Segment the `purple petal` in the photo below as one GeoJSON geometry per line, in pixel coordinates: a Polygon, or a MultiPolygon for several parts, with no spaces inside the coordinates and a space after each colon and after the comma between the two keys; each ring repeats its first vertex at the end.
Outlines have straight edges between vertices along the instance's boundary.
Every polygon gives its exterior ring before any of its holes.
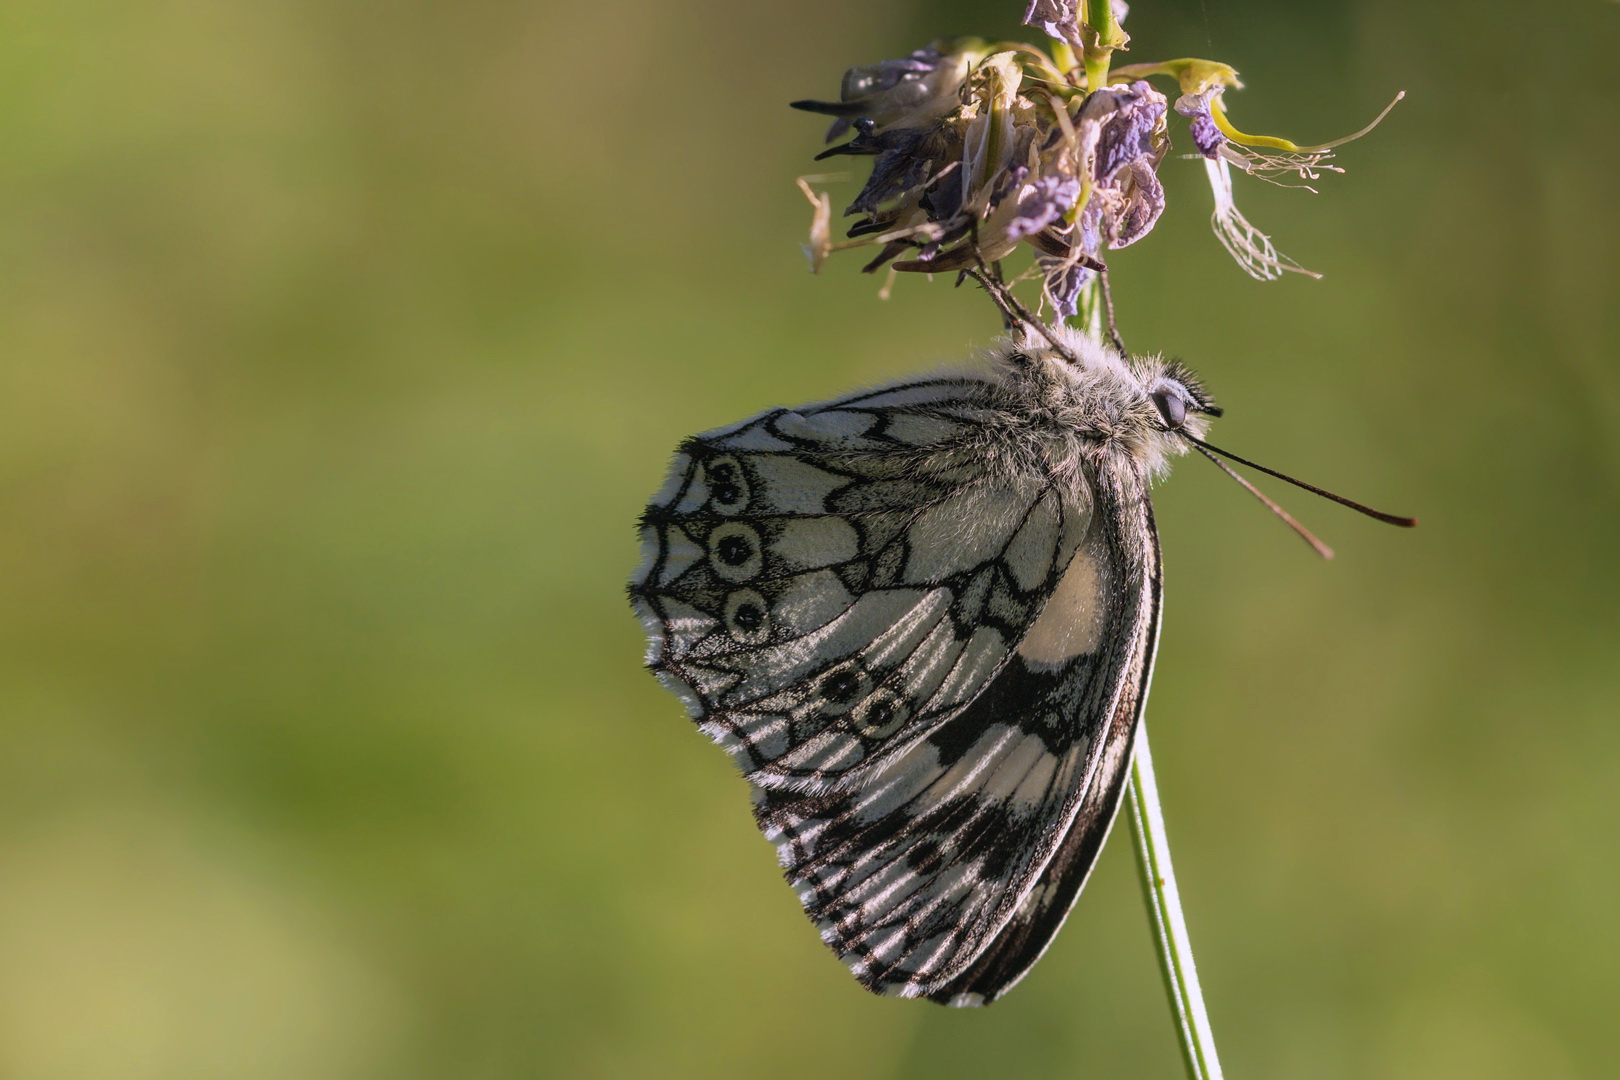
{"type": "Polygon", "coordinates": [[[874,133],[869,126],[847,145],[877,155],[868,181],[845,214],[874,213],[882,204],[922,187],[949,162],[959,157],[961,148],[959,130],[942,123],[928,129],[912,128],[892,129],[874,133]]]}
{"type": "Polygon", "coordinates": [[[1009,239],[1018,240],[1038,232],[1059,219],[1073,206],[1079,195],[1080,183],[1075,178],[1060,176],[1045,176],[1036,180],[1029,191],[1019,202],[1015,216],[1006,231],[1009,239]]]}
{"type": "Polygon", "coordinates": [[[1096,119],[1100,124],[1093,175],[1100,182],[1108,182],[1119,169],[1153,153],[1153,136],[1167,109],[1166,99],[1143,80],[1125,88],[1102,90],[1090,96],[1081,111],[1081,120],[1096,119]]]}
{"type": "Polygon", "coordinates": [[[1215,158],[1226,139],[1208,113],[1193,118],[1190,125],[1190,132],[1194,143],[1201,155],[1207,158],[1215,158]]]}
{"type": "Polygon", "coordinates": [[[1126,247],[1145,236],[1152,228],[1165,208],[1165,198],[1162,186],[1153,168],[1145,160],[1136,160],[1122,177],[1119,189],[1125,198],[1124,207],[1111,221],[1111,239],[1108,246],[1115,249],[1126,247]]]}
{"type": "Polygon", "coordinates": [[[1063,317],[1075,317],[1078,313],[1078,300],[1081,291],[1096,273],[1086,266],[1042,255],[1036,259],[1044,274],[1044,288],[1046,296],[1056,312],[1063,317]]]}
{"type": "Polygon", "coordinates": [[[1200,93],[1183,95],[1175,102],[1175,111],[1190,119],[1190,133],[1196,148],[1204,158],[1215,159],[1226,140],[1212,118],[1210,103],[1214,90],[1200,93]]]}
{"type": "Polygon", "coordinates": [[[874,65],[859,66],[848,69],[842,78],[841,97],[843,102],[853,102],[891,91],[905,81],[915,81],[932,72],[938,67],[943,54],[931,46],[915,51],[906,58],[884,61],[874,65]]]}

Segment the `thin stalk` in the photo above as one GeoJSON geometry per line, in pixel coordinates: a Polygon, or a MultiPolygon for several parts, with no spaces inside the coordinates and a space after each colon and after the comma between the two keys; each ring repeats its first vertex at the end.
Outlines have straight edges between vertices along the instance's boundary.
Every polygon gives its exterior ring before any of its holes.
{"type": "MultiPolygon", "coordinates": [[[[1222,1080],[1222,1074],[1199,982],[1179,897],[1148,740],[1145,722],[1139,723],[1128,788],[1133,843],[1164,980],[1189,1080],[1222,1080]]],[[[1107,303],[1103,274],[1099,273],[1082,289],[1079,300],[1079,321],[1094,338],[1102,341],[1107,303]]],[[[1117,350],[1128,355],[1109,318],[1108,331],[1117,350]]]]}
{"type": "Polygon", "coordinates": [[[1138,728],[1129,787],[1133,842],[1158,949],[1161,968],[1177,1028],[1189,1080],[1221,1080],[1222,1075],[1198,979],[1175,880],[1145,725],[1138,728]]]}
{"type": "Polygon", "coordinates": [[[1088,89],[1092,91],[1106,87],[1112,52],[1125,47],[1130,38],[1120,26],[1113,12],[1111,0],[1084,0],[1081,34],[1084,47],[1083,54],[1088,89]]]}

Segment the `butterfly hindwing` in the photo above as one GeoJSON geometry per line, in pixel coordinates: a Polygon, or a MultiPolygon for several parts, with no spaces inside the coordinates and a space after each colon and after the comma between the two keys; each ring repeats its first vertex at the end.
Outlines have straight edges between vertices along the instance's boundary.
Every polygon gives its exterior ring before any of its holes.
{"type": "Polygon", "coordinates": [[[1127,780],[1138,725],[1146,703],[1162,613],[1162,581],[1158,543],[1150,505],[1143,498],[1141,515],[1126,515],[1126,532],[1121,538],[1127,548],[1140,551],[1144,557],[1139,569],[1145,605],[1136,615],[1134,633],[1112,712],[1100,719],[1096,762],[1076,815],[1038,881],[992,943],[965,970],[928,995],[942,1004],[972,1005],[992,1003],[1018,982],[1041,956],[1056,935],[1089,876],[1116,815],[1127,780]]]}
{"type": "Polygon", "coordinates": [[[1157,549],[1145,511],[1120,503],[1117,489],[1104,492],[1090,535],[1072,558],[1060,586],[1015,653],[970,706],[892,760],[857,775],[855,782],[828,793],[756,792],[756,815],[823,938],[871,990],[965,1005],[994,1000],[1027,970],[1056,932],[1085,879],[1117,807],[1156,633],[1157,549]]]}
{"type": "Polygon", "coordinates": [[[964,376],[902,384],[796,410],[779,409],[688,441],[642,522],[645,561],[630,593],[651,634],[650,666],[680,695],[701,728],[724,746],[756,785],[806,791],[827,791],[855,772],[877,768],[968,707],[1006,663],[1058,584],[1089,523],[1089,505],[1021,449],[1019,430],[991,382],[964,376]]]}

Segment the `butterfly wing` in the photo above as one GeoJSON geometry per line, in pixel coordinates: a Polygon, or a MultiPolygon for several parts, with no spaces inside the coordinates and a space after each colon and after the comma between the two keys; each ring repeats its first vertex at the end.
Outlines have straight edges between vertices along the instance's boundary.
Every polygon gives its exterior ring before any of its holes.
{"type": "Polygon", "coordinates": [[[941,1004],[978,1005],[995,1001],[1026,975],[1057,934],[1089,876],[1116,815],[1127,779],[1136,732],[1146,703],[1162,613],[1162,579],[1159,548],[1150,505],[1143,498],[1141,515],[1125,522],[1125,543],[1145,556],[1139,570],[1144,606],[1136,615],[1133,636],[1112,709],[1100,718],[1096,761],[1072,821],[1034,888],[1028,889],[1012,917],[994,939],[964,970],[928,994],[941,1004]]]}
{"type": "Polygon", "coordinates": [[[797,410],[774,409],[748,421],[688,440],[643,520],[644,564],[629,591],[650,636],[649,664],[757,786],[810,792],[831,790],[849,774],[878,768],[969,707],[1007,662],[1061,579],[1090,522],[1089,504],[1075,495],[1073,478],[1052,475],[1034,454],[999,385],[963,375],[907,383],[797,410]]]}
{"type": "Polygon", "coordinates": [[[931,997],[950,1004],[983,1004],[1001,995],[1030,968],[1059,928],[1092,866],[1118,806],[1157,635],[1159,555],[1144,490],[1103,477],[1091,529],[1051,599],[1014,654],[970,706],[893,760],[825,794],[757,791],[755,813],[824,939],[868,988],[880,993],[931,997]]]}

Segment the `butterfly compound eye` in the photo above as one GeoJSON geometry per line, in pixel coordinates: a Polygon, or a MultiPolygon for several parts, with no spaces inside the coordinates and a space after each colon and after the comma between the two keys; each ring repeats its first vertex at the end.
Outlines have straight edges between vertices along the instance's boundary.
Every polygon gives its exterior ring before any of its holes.
{"type": "Polygon", "coordinates": [[[1168,428],[1177,429],[1181,427],[1185,420],[1186,414],[1186,403],[1178,396],[1172,393],[1160,390],[1152,395],[1152,399],[1168,428]]]}

